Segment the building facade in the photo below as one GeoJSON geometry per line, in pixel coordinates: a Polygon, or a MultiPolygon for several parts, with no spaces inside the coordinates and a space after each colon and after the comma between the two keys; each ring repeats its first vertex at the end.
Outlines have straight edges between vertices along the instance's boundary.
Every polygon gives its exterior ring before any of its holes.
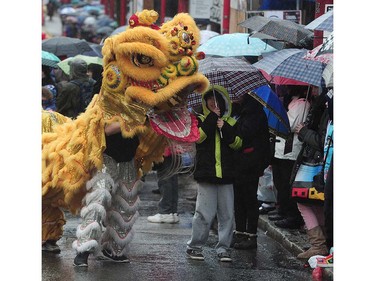
{"type": "MultiPolygon", "coordinates": [[[[245,20],[254,13],[261,13],[267,17],[275,17],[293,20],[305,25],[309,23],[313,20],[327,11],[327,7],[333,6],[333,0],[101,0],[101,2],[106,8],[105,13],[115,19],[120,26],[126,25],[130,16],[135,12],[144,9],[153,9],[159,13],[159,19],[157,23],[159,25],[172,18],[176,14],[180,12],[184,12],[188,13],[194,18],[201,29],[209,29],[221,33],[247,32],[246,29],[237,24],[245,20]]],[[[323,38],[322,32],[316,32],[315,36],[323,38]]]]}

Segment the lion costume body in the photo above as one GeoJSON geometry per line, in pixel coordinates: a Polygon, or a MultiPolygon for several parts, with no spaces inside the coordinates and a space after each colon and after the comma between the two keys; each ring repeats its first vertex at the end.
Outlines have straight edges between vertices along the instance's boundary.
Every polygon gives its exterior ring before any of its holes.
{"type": "Polygon", "coordinates": [[[177,14],[171,21],[164,23],[159,30],[153,23],[157,20],[158,15],[155,11],[145,10],[132,16],[129,29],[106,39],[102,50],[103,56],[103,80],[100,93],[94,96],[86,111],[73,120],[67,118],[58,125],[50,126],[52,115],[43,116],[42,153],[42,243],[60,240],[65,222],[63,208],[76,215],[80,210],[83,221],[77,230],[77,240],[72,244],[78,253],[89,252],[97,254],[104,247],[114,258],[124,255],[132,233],[132,226],[136,218],[139,201],[137,193],[141,185],[140,176],[150,170],[154,162],[162,162],[167,138],[179,142],[193,142],[198,138],[197,119],[187,111],[186,100],[187,95],[194,91],[202,93],[208,88],[209,83],[206,77],[199,73],[196,50],[199,45],[199,30],[194,21],[189,15],[184,13],[177,14]],[[120,123],[122,138],[138,137],[139,144],[131,161],[119,163],[105,154],[106,145],[105,126],[116,122],[120,123]],[[103,221],[107,228],[102,236],[103,221]]]}

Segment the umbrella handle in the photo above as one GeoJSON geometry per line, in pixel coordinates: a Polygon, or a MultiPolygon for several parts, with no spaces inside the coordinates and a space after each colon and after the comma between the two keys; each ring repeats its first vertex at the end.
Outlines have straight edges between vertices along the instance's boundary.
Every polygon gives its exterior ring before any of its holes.
{"type": "MultiPolygon", "coordinates": [[[[216,108],[217,107],[218,107],[217,103],[216,96],[214,88],[213,89],[213,94],[216,108]]],[[[219,131],[221,139],[223,138],[221,129],[219,129],[219,131]]]]}
{"type": "Polygon", "coordinates": [[[310,86],[311,86],[309,83],[306,97],[306,101],[304,107],[302,118],[302,120],[304,120],[305,114],[307,103],[309,97],[310,91],[310,86]]]}

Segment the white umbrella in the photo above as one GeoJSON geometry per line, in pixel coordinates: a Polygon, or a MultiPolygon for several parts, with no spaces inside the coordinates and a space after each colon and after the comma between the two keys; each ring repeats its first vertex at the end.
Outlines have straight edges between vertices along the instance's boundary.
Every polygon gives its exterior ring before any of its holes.
{"type": "Polygon", "coordinates": [[[61,9],[59,13],[61,14],[59,15],[69,15],[74,14],[76,13],[76,9],[75,9],[72,7],[65,7],[61,9]]]}
{"type": "Polygon", "coordinates": [[[333,61],[330,61],[324,69],[322,76],[325,82],[327,88],[328,87],[333,87],[333,61]]]}
{"type": "Polygon", "coordinates": [[[200,30],[200,45],[204,44],[206,42],[211,38],[215,36],[220,35],[218,34],[220,33],[209,30],[200,30]]]}

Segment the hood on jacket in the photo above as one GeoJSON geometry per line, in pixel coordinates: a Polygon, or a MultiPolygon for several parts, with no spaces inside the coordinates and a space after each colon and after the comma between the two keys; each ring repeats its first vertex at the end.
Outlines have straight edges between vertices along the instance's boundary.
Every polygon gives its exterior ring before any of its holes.
{"type": "Polygon", "coordinates": [[[70,77],[71,81],[73,79],[88,78],[88,73],[87,75],[88,68],[87,64],[84,60],[76,58],[76,59],[73,60],[69,62],[70,70],[70,77]]]}
{"type": "Polygon", "coordinates": [[[209,96],[214,95],[218,104],[219,109],[220,107],[220,112],[222,113],[221,118],[226,118],[231,116],[232,110],[232,104],[229,97],[229,94],[225,88],[219,85],[210,85],[206,92],[205,91],[202,95],[202,107],[204,116],[207,116],[210,112],[210,111],[207,106],[207,102],[206,101],[209,96]]]}

